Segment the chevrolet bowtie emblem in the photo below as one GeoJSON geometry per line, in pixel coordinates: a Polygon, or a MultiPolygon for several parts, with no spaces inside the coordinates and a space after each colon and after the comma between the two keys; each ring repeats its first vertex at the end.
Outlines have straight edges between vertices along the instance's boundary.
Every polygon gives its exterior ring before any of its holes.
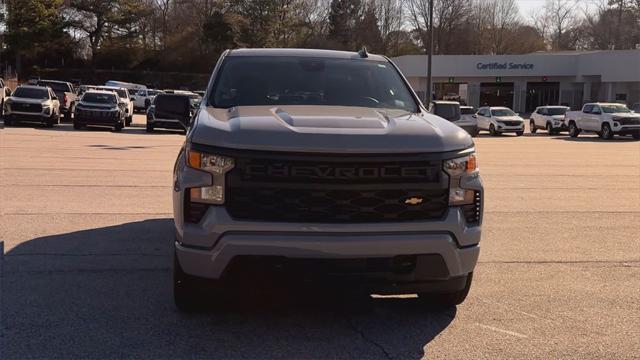
{"type": "Polygon", "coordinates": [[[417,205],[422,203],[423,201],[423,199],[421,198],[413,197],[405,200],[404,203],[410,205],[417,205]]]}

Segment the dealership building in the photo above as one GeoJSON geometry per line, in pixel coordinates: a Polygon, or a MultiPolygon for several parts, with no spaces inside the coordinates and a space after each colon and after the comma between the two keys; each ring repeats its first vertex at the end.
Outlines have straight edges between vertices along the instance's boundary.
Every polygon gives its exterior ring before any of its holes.
{"type": "MultiPolygon", "coordinates": [[[[540,52],[522,55],[433,55],[432,71],[434,95],[436,99],[458,99],[475,107],[486,105],[507,106],[518,112],[532,112],[537,106],[561,104],[569,106],[574,109],[580,108],[585,102],[602,101],[625,103],[629,105],[640,102],[640,50],[609,50],[597,51],[540,52]]],[[[413,88],[424,101],[427,83],[427,55],[406,55],[392,59],[407,78],[413,88]]]]}

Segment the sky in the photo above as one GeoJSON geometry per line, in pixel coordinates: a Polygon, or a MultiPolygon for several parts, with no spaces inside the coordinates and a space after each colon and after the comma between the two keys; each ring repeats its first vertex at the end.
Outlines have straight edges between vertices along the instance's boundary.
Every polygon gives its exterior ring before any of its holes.
{"type": "Polygon", "coordinates": [[[529,20],[532,16],[533,12],[541,8],[545,5],[545,0],[516,0],[518,4],[520,11],[521,16],[526,20],[529,20]]]}

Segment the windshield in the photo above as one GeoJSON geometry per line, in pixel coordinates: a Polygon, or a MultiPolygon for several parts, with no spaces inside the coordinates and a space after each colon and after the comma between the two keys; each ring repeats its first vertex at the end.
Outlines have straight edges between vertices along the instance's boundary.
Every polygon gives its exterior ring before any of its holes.
{"type": "Polygon", "coordinates": [[[492,116],[516,116],[516,114],[512,111],[509,109],[492,109],[491,112],[492,116]]]}
{"type": "Polygon", "coordinates": [[[221,76],[216,80],[210,100],[213,107],[226,108],[235,106],[266,105],[319,105],[356,106],[397,109],[413,112],[417,112],[417,105],[398,73],[390,63],[364,60],[300,57],[246,57],[228,57],[223,65],[221,76]]]}
{"type": "Polygon", "coordinates": [[[50,87],[55,92],[71,92],[71,89],[70,89],[68,84],[59,82],[41,81],[39,83],[38,81],[38,86],[50,87]]]}
{"type": "Polygon", "coordinates": [[[49,99],[49,95],[47,90],[43,88],[42,89],[32,88],[26,88],[18,87],[15,91],[12,96],[20,98],[39,99],[49,99]]]}
{"type": "Polygon", "coordinates": [[[605,113],[628,113],[631,111],[624,105],[615,105],[611,104],[613,105],[601,105],[602,111],[605,113]]]}
{"type": "Polygon", "coordinates": [[[84,102],[96,103],[107,104],[116,104],[117,102],[116,98],[113,94],[101,93],[85,93],[81,100],[84,102]]]}
{"type": "Polygon", "coordinates": [[[461,107],[461,114],[465,115],[474,114],[476,113],[476,109],[470,107],[468,108],[461,107]]]}
{"type": "Polygon", "coordinates": [[[554,115],[563,115],[567,112],[567,108],[547,108],[547,115],[553,116],[554,115]]]}

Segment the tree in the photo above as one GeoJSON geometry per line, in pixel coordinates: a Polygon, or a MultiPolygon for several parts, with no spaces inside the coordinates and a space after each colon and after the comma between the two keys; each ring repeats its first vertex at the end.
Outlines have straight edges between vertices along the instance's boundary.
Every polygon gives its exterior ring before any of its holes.
{"type": "Polygon", "coordinates": [[[344,50],[351,50],[355,49],[357,45],[354,41],[354,29],[360,18],[362,11],[362,4],[360,0],[332,0],[331,3],[328,17],[329,23],[329,28],[328,37],[332,44],[335,44],[335,47],[344,50]]]}
{"type": "Polygon", "coordinates": [[[64,33],[65,23],[59,12],[64,0],[5,0],[6,10],[6,34],[5,39],[8,46],[15,56],[16,60],[16,71],[20,71],[24,54],[35,59],[39,56],[45,56],[54,49],[53,44],[60,46],[59,40],[66,38],[64,33]]]}

